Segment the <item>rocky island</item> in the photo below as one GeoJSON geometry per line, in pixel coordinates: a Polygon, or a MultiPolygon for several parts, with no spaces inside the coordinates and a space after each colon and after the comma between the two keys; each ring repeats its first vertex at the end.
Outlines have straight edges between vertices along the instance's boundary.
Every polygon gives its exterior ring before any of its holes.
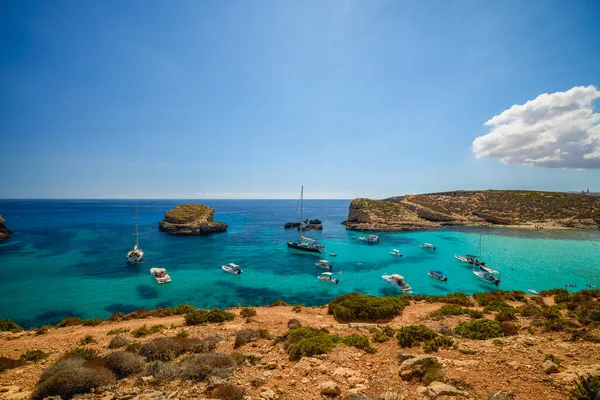
{"type": "Polygon", "coordinates": [[[214,221],[214,209],[203,204],[181,204],[165,213],[165,218],[159,222],[159,230],[177,236],[189,236],[209,234],[226,231],[228,224],[214,221]]]}
{"type": "Polygon", "coordinates": [[[7,228],[5,224],[5,220],[0,215],[0,240],[4,240],[10,238],[12,231],[11,231],[7,228]]]}
{"type": "Polygon", "coordinates": [[[288,222],[284,224],[284,228],[287,229],[299,229],[299,228],[302,223],[302,228],[304,231],[317,230],[323,230],[322,223],[321,221],[317,219],[313,219],[309,220],[308,219],[303,222],[305,223],[299,222],[288,222]]]}
{"type": "Polygon", "coordinates": [[[401,231],[433,229],[448,225],[485,226],[496,226],[543,229],[572,228],[600,228],[600,198],[572,193],[506,190],[486,190],[484,191],[458,191],[393,197],[382,200],[373,200],[362,198],[355,199],[350,203],[348,219],[343,222],[347,229],[363,231],[401,231]]]}

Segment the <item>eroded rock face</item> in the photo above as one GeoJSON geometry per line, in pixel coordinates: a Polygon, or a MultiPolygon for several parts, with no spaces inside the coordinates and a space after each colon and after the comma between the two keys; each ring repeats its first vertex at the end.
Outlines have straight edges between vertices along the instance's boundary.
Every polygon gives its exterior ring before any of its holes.
{"type": "Polygon", "coordinates": [[[0,215],[0,240],[4,240],[10,238],[12,231],[11,231],[7,228],[5,224],[5,220],[0,215]]]}
{"type": "Polygon", "coordinates": [[[159,222],[159,230],[173,235],[182,236],[186,236],[201,235],[222,232],[226,231],[228,224],[214,221],[214,209],[202,204],[181,204],[170,210],[165,213],[165,219],[159,222]]]}

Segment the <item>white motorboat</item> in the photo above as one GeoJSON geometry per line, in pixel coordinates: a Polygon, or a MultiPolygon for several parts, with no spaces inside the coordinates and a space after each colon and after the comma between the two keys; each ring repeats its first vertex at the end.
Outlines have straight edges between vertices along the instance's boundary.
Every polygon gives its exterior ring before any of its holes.
{"type": "Polygon", "coordinates": [[[330,270],[332,269],[332,265],[326,260],[319,260],[316,264],[317,267],[324,269],[330,270]]]}
{"type": "Polygon", "coordinates": [[[126,257],[129,263],[140,263],[143,257],[144,253],[140,247],[139,248],[138,233],[138,207],[136,204],[136,243],[133,248],[133,249],[128,252],[126,257]]]}
{"type": "Polygon", "coordinates": [[[447,282],[447,277],[443,275],[443,272],[438,270],[430,270],[428,274],[431,278],[437,279],[443,282],[447,282]]]}
{"type": "Polygon", "coordinates": [[[339,282],[339,280],[333,277],[331,272],[324,272],[316,278],[318,278],[320,280],[325,282],[338,284],[339,282]]]}
{"type": "Polygon", "coordinates": [[[332,257],[336,257],[338,255],[335,253],[328,253],[328,255],[332,257]]]}
{"type": "Polygon", "coordinates": [[[396,256],[398,257],[402,257],[402,255],[398,249],[393,249],[390,253],[390,255],[396,256]]]}
{"type": "Polygon", "coordinates": [[[456,259],[462,262],[468,263],[472,265],[480,265],[485,266],[485,262],[481,261],[480,261],[476,255],[467,254],[466,256],[455,255],[456,259]]]}
{"type": "Polygon", "coordinates": [[[371,244],[378,243],[379,241],[379,237],[376,235],[371,234],[365,237],[359,237],[360,240],[371,244]]]}
{"type": "Polygon", "coordinates": [[[412,290],[410,286],[407,282],[404,281],[404,277],[398,274],[393,274],[391,275],[383,275],[382,278],[383,279],[397,288],[405,292],[411,292],[412,290]]]}
{"type": "Polygon", "coordinates": [[[480,265],[476,266],[474,265],[472,271],[476,278],[487,283],[494,284],[492,285],[498,286],[500,283],[500,273],[497,271],[487,267],[480,265]]]}
{"type": "Polygon", "coordinates": [[[243,272],[239,266],[233,263],[229,263],[228,265],[223,265],[221,268],[226,272],[237,275],[241,274],[243,272]]]}
{"type": "Polygon", "coordinates": [[[420,246],[420,247],[424,249],[435,251],[436,249],[436,247],[429,243],[425,243],[420,246]]]}
{"type": "Polygon", "coordinates": [[[151,267],[150,272],[159,284],[167,283],[171,282],[171,278],[170,276],[164,268],[152,268],[151,267]]]}
{"type": "Polygon", "coordinates": [[[528,292],[534,295],[539,295],[539,292],[535,290],[531,289],[527,289],[527,293],[528,292]]]}

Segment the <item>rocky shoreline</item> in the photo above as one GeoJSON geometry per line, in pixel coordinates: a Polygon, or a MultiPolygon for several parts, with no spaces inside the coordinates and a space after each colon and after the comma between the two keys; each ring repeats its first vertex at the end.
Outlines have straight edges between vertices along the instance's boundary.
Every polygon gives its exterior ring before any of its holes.
{"type": "Polygon", "coordinates": [[[226,231],[228,226],[226,223],[213,221],[215,209],[202,204],[181,204],[165,213],[165,218],[158,223],[159,230],[175,236],[192,236],[203,235],[222,232],[226,231]]]}
{"type": "Polygon", "coordinates": [[[5,224],[5,220],[0,215],[0,240],[5,240],[11,237],[12,233],[6,226],[5,224]]]}
{"type": "Polygon", "coordinates": [[[342,223],[347,229],[361,231],[380,231],[385,232],[436,229],[446,226],[470,226],[542,229],[600,228],[600,198],[571,193],[488,190],[486,191],[459,191],[395,197],[382,200],[374,200],[362,198],[355,199],[350,203],[348,218],[342,223]]]}

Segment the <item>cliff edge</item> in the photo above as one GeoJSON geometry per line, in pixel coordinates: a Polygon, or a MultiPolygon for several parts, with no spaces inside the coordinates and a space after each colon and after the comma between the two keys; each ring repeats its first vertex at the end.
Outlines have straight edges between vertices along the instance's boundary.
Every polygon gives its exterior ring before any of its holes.
{"type": "Polygon", "coordinates": [[[343,222],[347,229],[371,231],[394,231],[419,230],[437,228],[447,225],[496,226],[548,229],[573,228],[600,228],[600,198],[571,193],[506,190],[487,190],[485,191],[460,191],[392,197],[384,200],[373,200],[361,198],[353,200],[350,205],[348,219],[343,222]]]}
{"type": "Polygon", "coordinates": [[[214,221],[214,209],[203,204],[181,204],[165,213],[165,218],[159,222],[159,230],[173,235],[182,236],[188,236],[208,234],[226,231],[228,224],[214,221]]]}
{"type": "Polygon", "coordinates": [[[0,240],[4,240],[10,238],[12,231],[11,231],[7,228],[5,224],[5,220],[0,215],[0,240]]]}

